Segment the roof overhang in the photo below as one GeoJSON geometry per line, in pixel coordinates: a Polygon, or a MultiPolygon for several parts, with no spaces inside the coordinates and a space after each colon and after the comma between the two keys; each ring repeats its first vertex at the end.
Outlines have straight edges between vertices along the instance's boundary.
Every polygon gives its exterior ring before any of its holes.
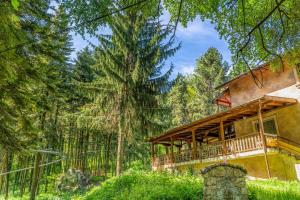
{"type": "Polygon", "coordinates": [[[277,108],[281,108],[285,106],[289,106],[297,103],[297,100],[292,98],[279,97],[275,96],[268,96],[266,95],[258,99],[253,100],[247,103],[225,111],[193,122],[188,124],[183,125],[167,131],[159,136],[150,138],[149,141],[155,143],[161,143],[171,141],[171,137],[174,140],[190,140],[192,136],[191,132],[194,130],[198,136],[204,132],[219,127],[221,121],[223,121],[224,126],[238,120],[242,119],[246,117],[251,117],[257,115],[259,104],[260,102],[262,106],[262,112],[267,112],[273,110],[277,108]]]}
{"type": "Polygon", "coordinates": [[[251,73],[256,73],[257,71],[268,70],[270,65],[268,64],[270,63],[266,63],[261,65],[260,65],[254,68],[249,71],[238,76],[220,85],[215,88],[217,90],[222,88],[227,87],[231,84],[240,79],[249,75],[251,75],[251,73]]]}

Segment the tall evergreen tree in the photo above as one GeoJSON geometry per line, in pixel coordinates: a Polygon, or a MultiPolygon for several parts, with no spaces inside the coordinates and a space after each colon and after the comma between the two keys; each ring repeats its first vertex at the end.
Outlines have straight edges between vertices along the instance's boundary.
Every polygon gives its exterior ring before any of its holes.
{"type": "Polygon", "coordinates": [[[171,112],[171,117],[170,115],[171,121],[171,125],[174,126],[185,124],[191,121],[191,117],[190,113],[188,109],[188,104],[190,99],[189,97],[188,86],[189,88],[188,82],[186,77],[180,74],[178,74],[170,91],[167,96],[168,102],[171,112]]]}
{"type": "Polygon", "coordinates": [[[222,56],[216,48],[209,48],[205,54],[199,58],[196,62],[196,67],[193,75],[191,79],[192,91],[193,96],[191,97],[190,108],[193,113],[193,119],[196,119],[213,114],[217,112],[217,106],[212,102],[218,94],[215,89],[219,85],[223,83],[226,79],[226,75],[229,69],[228,64],[222,61],[222,56]]]}
{"type": "Polygon", "coordinates": [[[22,1],[22,5],[17,10],[12,7],[9,1],[1,1],[0,12],[0,60],[0,90],[2,91],[0,97],[0,112],[2,117],[0,119],[0,144],[7,147],[14,147],[14,149],[18,149],[29,139],[33,136],[33,130],[31,124],[32,119],[31,111],[35,109],[35,100],[32,95],[32,88],[41,83],[42,79],[39,72],[50,52],[46,50],[45,43],[37,41],[44,39],[44,35],[49,28],[48,23],[50,21],[51,15],[46,12],[49,10],[49,1],[43,1],[35,0],[33,1],[22,1]]]}
{"type": "Polygon", "coordinates": [[[168,79],[171,72],[171,68],[164,75],[161,71],[164,66],[164,60],[175,53],[178,48],[172,48],[173,41],[165,42],[170,32],[167,28],[163,27],[155,17],[150,16],[146,16],[136,7],[135,9],[127,10],[112,17],[109,23],[113,35],[100,35],[99,40],[101,44],[97,51],[97,67],[106,75],[98,80],[101,82],[103,90],[104,99],[112,112],[116,114],[118,122],[118,140],[116,174],[120,175],[122,169],[124,146],[124,138],[128,141],[132,138],[135,132],[144,133],[154,124],[153,117],[156,111],[159,108],[157,96],[166,91],[168,84],[168,79]]]}

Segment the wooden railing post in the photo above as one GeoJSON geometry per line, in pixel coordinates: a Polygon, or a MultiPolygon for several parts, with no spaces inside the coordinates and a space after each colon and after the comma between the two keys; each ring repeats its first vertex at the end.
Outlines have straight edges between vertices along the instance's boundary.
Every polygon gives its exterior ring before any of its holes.
{"type": "Polygon", "coordinates": [[[196,135],[195,130],[192,130],[192,158],[195,159],[196,159],[197,150],[196,139],[196,135]]]}
{"type": "Polygon", "coordinates": [[[265,137],[264,132],[264,128],[262,114],[261,112],[262,106],[261,100],[259,100],[258,117],[259,125],[259,129],[260,135],[262,142],[263,146],[264,154],[265,161],[268,175],[268,178],[271,178],[270,170],[269,168],[269,164],[267,156],[267,149],[265,137]]]}
{"type": "Polygon", "coordinates": [[[224,131],[223,120],[221,120],[220,123],[220,132],[222,144],[223,155],[224,157],[224,162],[226,162],[226,156],[227,152],[225,140],[225,135],[224,131]]]}

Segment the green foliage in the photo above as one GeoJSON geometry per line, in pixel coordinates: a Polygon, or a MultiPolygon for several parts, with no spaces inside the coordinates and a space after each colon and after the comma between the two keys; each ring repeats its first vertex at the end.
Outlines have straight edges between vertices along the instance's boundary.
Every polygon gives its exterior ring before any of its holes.
{"type": "MultiPolygon", "coordinates": [[[[164,61],[171,56],[177,51],[178,47],[173,47],[173,40],[166,41],[170,33],[169,29],[162,26],[156,18],[160,16],[148,16],[141,12],[136,11],[140,7],[115,14],[108,23],[109,28],[112,30],[112,34],[107,35],[101,34],[97,36],[99,40],[100,44],[95,50],[95,69],[97,76],[95,80],[90,85],[100,92],[95,99],[96,104],[91,108],[101,110],[105,113],[109,112],[112,118],[118,125],[114,127],[118,134],[117,163],[118,174],[122,164],[124,149],[123,147],[127,142],[128,146],[141,148],[145,143],[141,141],[144,136],[148,136],[150,132],[159,128],[156,118],[161,107],[159,97],[167,91],[172,66],[167,72],[163,73],[164,61]],[[139,144],[134,141],[140,141],[139,144]],[[98,106],[105,105],[101,107],[98,106]]],[[[118,9],[127,3],[123,2],[115,8],[118,9]]]]}
{"type": "MultiPolygon", "coordinates": [[[[81,199],[85,200],[128,199],[132,200],[139,199],[203,199],[203,186],[202,179],[194,176],[186,175],[172,175],[168,173],[149,172],[137,171],[139,172],[132,171],[120,177],[113,178],[103,183],[102,186],[94,188],[81,199]]],[[[300,199],[300,186],[299,182],[289,182],[272,179],[273,180],[262,180],[248,181],[247,185],[249,192],[249,200],[259,200],[272,199],[276,200],[295,199],[300,199]]]]}
{"type": "Polygon", "coordinates": [[[132,171],[143,171],[150,170],[150,165],[148,166],[141,162],[143,161],[139,160],[136,160],[138,161],[133,161],[131,164],[130,168],[127,170],[132,171]]]}
{"type": "Polygon", "coordinates": [[[235,64],[231,69],[229,73],[229,79],[232,79],[240,75],[249,71],[249,67],[248,69],[247,66],[243,63],[239,62],[235,64]]]}
{"type": "Polygon", "coordinates": [[[275,200],[300,199],[300,186],[299,182],[295,181],[289,182],[272,179],[270,180],[263,180],[249,181],[247,182],[249,193],[249,199],[252,200],[259,200],[270,199],[275,200]]]}
{"type": "Polygon", "coordinates": [[[19,1],[17,0],[11,0],[11,3],[14,9],[17,10],[18,10],[19,5],[19,1]]]}
{"type": "Polygon", "coordinates": [[[175,176],[168,173],[164,173],[150,172],[140,171],[136,172],[132,171],[121,176],[110,179],[101,185],[103,186],[97,187],[92,190],[85,196],[81,199],[90,200],[129,200],[127,199],[134,200],[146,199],[149,200],[160,200],[193,199],[199,199],[202,194],[201,186],[202,188],[202,181],[199,179],[192,176],[175,176]]]}
{"type": "Polygon", "coordinates": [[[144,16],[153,16],[157,15],[158,2],[149,0],[150,1],[134,0],[118,0],[117,3],[113,3],[109,0],[87,1],[77,0],[64,0],[63,5],[68,12],[72,24],[76,25],[75,31],[84,36],[86,32],[87,33],[98,36],[98,32],[101,27],[105,27],[111,22],[111,18],[107,17],[101,18],[100,17],[108,14],[131,5],[137,4],[129,9],[134,11],[134,12],[138,11],[144,14],[144,16]],[[85,23],[83,27],[82,24],[87,21],[91,21],[89,23],[85,23]],[[115,7],[116,4],[120,4],[120,7],[115,7]],[[98,20],[91,20],[96,19],[98,20]]]}
{"type": "Polygon", "coordinates": [[[184,76],[179,74],[175,80],[173,85],[170,91],[167,96],[167,101],[169,108],[170,106],[171,113],[169,118],[171,119],[171,126],[181,125],[200,118],[216,113],[218,109],[217,105],[213,101],[219,93],[215,88],[220,85],[227,80],[227,74],[229,69],[229,65],[223,61],[222,56],[216,48],[209,48],[204,54],[196,60],[196,64],[194,72],[192,74],[184,76]]]}
{"type": "Polygon", "coordinates": [[[194,91],[194,95],[190,97],[192,100],[190,104],[190,112],[194,113],[193,120],[216,113],[218,109],[217,105],[212,101],[218,96],[219,92],[215,88],[220,85],[226,80],[226,76],[229,69],[228,63],[222,61],[222,56],[216,48],[209,48],[205,54],[199,58],[196,62],[196,67],[194,73],[191,78],[191,87],[194,91]]]}
{"type": "Polygon", "coordinates": [[[167,103],[170,108],[171,112],[171,118],[170,116],[172,126],[180,125],[181,124],[185,124],[191,121],[192,114],[188,109],[188,104],[190,101],[190,95],[188,91],[188,88],[190,84],[185,76],[178,74],[177,78],[175,79],[174,84],[171,89],[168,93],[167,98],[167,103]]]}
{"type": "MultiPolygon", "coordinates": [[[[191,0],[187,1],[183,1],[182,10],[180,20],[184,25],[193,20],[199,15],[203,21],[205,19],[212,21],[215,25],[220,35],[228,41],[230,50],[235,54],[238,53],[240,61],[242,59],[242,53],[247,60],[255,61],[262,60],[268,60],[279,59],[278,55],[286,53],[288,51],[298,51],[300,39],[299,37],[300,9],[299,1],[291,0],[278,1],[272,0],[266,0],[256,1],[252,0],[236,1],[218,0],[220,1],[210,0],[202,1],[200,4],[198,0],[191,0]]],[[[179,1],[171,0],[165,0],[164,3],[166,8],[171,14],[173,20],[177,19],[179,1]]],[[[235,55],[232,60],[237,60],[235,55]]]]}
{"type": "MultiPolygon", "coordinates": [[[[41,193],[37,196],[37,200],[99,200],[161,200],[165,200],[169,199],[172,200],[203,199],[203,182],[202,178],[195,175],[176,175],[165,172],[153,172],[140,170],[135,168],[130,170],[119,177],[114,177],[104,182],[99,186],[95,187],[89,191],[66,192],[58,193],[55,191],[50,191],[47,193],[41,193]]],[[[268,180],[261,180],[247,181],[249,200],[286,200],[288,199],[293,200],[300,199],[300,183],[296,181],[282,181],[275,179],[268,180]]],[[[21,199],[18,196],[10,195],[10,199],[21,199]]],[[[24,200],[29,197],[23,196],[24,200]]]]}
{"type": "MultiPolygon", "coordinates": [[[[45,37],[45,35],[50,33],[53,29],[57,30],[61,26],[66,26],[66,22],[61,24],[62,20],[56,20],[54,16],[47,11],[50,9],[49,1],[38,1],[40,0],[29,1],[25,0],[20,7],[16,10],[10,5],[9,1],[0,1],[0,16],[1,20],[0,25],[0,49],[1,53],[0,74],[0,90],[2,91],[0,97],[0,130],[0,144],[7,148],[19,149],[32,143],[36,144],[37,139],[41,126],[33,123],[37,118],[41,107],[46,107],[45,97],[46,97],[44,90],[51,91],[57,80],[54,81],[54,76],[58,78],[58,69],[64,62],[63,57],[68,56],[67,51],[61,46],[66,42],[65,33],[61,36],[45,37]]],[[[13,1],[16,8],[19,1],[13,1]]]]}

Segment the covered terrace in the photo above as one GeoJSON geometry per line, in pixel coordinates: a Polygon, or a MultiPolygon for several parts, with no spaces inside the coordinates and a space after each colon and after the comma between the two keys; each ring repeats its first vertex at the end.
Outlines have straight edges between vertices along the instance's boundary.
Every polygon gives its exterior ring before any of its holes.
{"type": "Polygon", "coordinates": [[[152,145],[153,168],[158,168],[162,166],[170,166],[175,163],[185,162],[193,160],[203,160],[217,157],[221,157],[226,160],[226,156],[246,152],[258,150],[258,149],[263,150],[266,156],[267,147],[272,145],[274,137],[264,132],[263,118],[262,114],[273,110],[298,103],[296,99],[271,96],[264,96],[247,103],[205,118],[175,128],[167,131],[160,136],[149,138],[152,145]],[[258,121],[258,132],[240,137],[236,136],[233,124],[236,121],[257,115],[258,121]],[[157,146],[165,146],[165,154],[162,155],[158,155],[157,146]]]}

